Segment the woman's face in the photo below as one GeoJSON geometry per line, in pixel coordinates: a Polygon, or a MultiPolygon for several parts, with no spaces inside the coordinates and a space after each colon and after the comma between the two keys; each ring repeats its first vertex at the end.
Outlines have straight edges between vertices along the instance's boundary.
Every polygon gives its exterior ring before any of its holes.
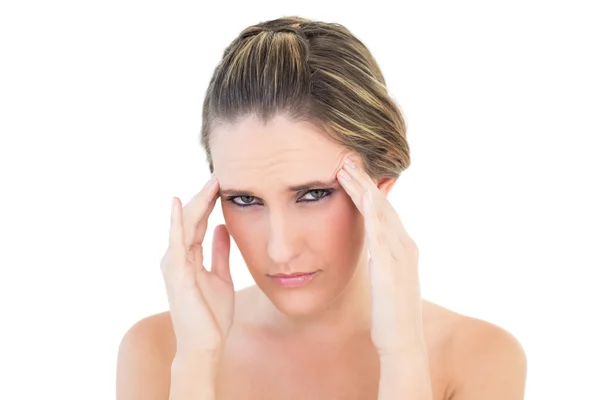
{"type": "Polygon", "coordinates": [[[330,305],[346,287],[355,273],[364,249],[364,227],[362,217],[350,198],[338,183],[336,177],[346,155],[351,154],[347,149],[326,139],[325,134],[308,125],[291,121],[280,115],[264,126],[253,117],[242,119],[235,125],[221,126],[213,131],[210,143],[215,173],[220,185],[222,208],[226,225],[232,237],[238,246],[250,272],[258,286],[281,312],[297,316],[310,314],[330,305]],[[284,281],[273,276],[279,274],[310,273],[316,272],[306,284],[296,286],[301,279],[284,281]]]}

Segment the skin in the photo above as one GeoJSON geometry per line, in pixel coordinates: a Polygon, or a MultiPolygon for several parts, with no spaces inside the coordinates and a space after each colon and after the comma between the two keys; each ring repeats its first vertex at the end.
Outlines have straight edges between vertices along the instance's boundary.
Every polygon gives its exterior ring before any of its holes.
{"type": "MultiPolygon", "coordinates": [[[[253,116],[215,129],[210,142],[218,188],[213,188],[221,203],[227,229],[219,228],[219,237],[227,230],[238,246],[256,285],[236,292],[233,319],[215,376],[217,399],[388,399],[399,393],[417,398],[466,400],[471,399],[523,399],[526,374],[526,359],[522,347],[510,333],[488,322],[459,314],[421,298],[418,289],[418,251],[386,197],[396,181],[388,178],[373,181],[364,172],[359,158],[347,149],[328,140],[324,134],[307,124],[293,122],[280,115],[264,127],[253,116]],[[302,288],[281,288],[269,274],[318,271],[312,281],[302,288]],[[296,191],[287,188],[313,181],[321,181],[329,184],[296,191]],[[355,169],[343,163],[348,158],[355,162],[355,169]],[[370,202],[365,202],[367,191],[371,193],[370,202]],[[368,250],[373,260],[370,271],[368,250]],[[351,179],[342,178],[343,170],[351,179]],[[253,204],[247,208],[235,204],[253,204]]],[[[168,399],[173,361],[177,352],[178,337],[173,328],[174,317],[169,311],[142,319],[126,333],[119,350],[117,381],[117,399],[168,399]]]]}

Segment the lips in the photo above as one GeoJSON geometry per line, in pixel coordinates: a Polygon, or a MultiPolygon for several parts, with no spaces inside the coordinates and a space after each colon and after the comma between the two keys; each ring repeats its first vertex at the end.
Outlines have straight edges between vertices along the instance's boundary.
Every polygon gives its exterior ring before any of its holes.
{"type": "Polygon", "coordinates": [[[303,286],[310,282],[318,271],[313,272],[300,272],[289,274],[279,274],[269,275],[276,283],[285,288],[293,288],[303,286]]]}
{"type": "Polygon", "coordinates": [[[315,272],[295,272],[297,273],[285,274],[274,274],[269,276],[275,277],[279,277],[286,278],[298,276],[313,274],[315,272]]]}

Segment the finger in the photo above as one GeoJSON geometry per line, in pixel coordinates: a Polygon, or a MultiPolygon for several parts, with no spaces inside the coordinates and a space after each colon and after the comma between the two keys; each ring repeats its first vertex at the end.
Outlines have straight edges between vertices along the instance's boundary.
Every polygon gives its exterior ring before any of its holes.
{"type": "Polygon", "coordinates": [[[347,157],[344,161],[343,168],[350,176],[352,180],[356,180],[361,187],[365,190],[369,190],[376,194],[381,194],[379,189],[371,177],[367,173],[367,172],[351,159],[347,157]]]}
{"type": "Polygon", "coordinates": [[[337,179],[340,184],[352,200],[355,205],[360,213],[364,215],[364,208],[362,202],[362,196],[365,192],[364,188],[355,180],[353,180],[347,172],[343,168],[338,171],[337,175],[337,179]]]}
{"type": "Polygon", "coordinates": [[[193,265],[196,272],[205,272],[206,270],[203,264],[203,248],[202,244],[192,244],[190,249],[188,251],[188,258],[191,264],[193,265]]]}
{"type": "Polygon", "coordinates": [[[350,179],[357,182],[361,195],[368,190],[373,194],[373,202],[376,207],[379,219],[383,221],[388,221],[389,226],[392,227],[395,233],[405,245],[410,243],[411,239],[403,224],[401,219],[393,207],[364,169],[357,165],[347,158],[344,163],[343,169],[348,175],[350,179]]]}
{"type": "Polygon", "coordinates": [[[181,201],[176,197],[172,197],[172,205],[170,227],[169,244],[169,248],[173,254],[179,257],[185,256],[185,251],[183,237],[182,214],[181,201]]]}
{"type": "MultiPolygon", "coordinates": [[[[371,282],[382,290],[386,287],[391,290],[394,289],[388,285],[399,280],[406,282],[413,281],[417,273],[418,256],[407,243],[414,243],[410,237],[402,238],[399,234],[398,224],[391,223],[392,217],[385,213],[381,216],[377,211],[379,207],[373,203],[371,196],[372,192],[368,191],[365,195],[365,230],[373,265],[370,264],[371,282]]],[[[400,219],[394,211],[394,218],[400,219]]]]}
{"type": "Polygon", "coordinates": [[[368,175],[359,167],[347,158],[344,163],[342,169],[338,173],[338,180],[352,199],[355,204],[361,213],[363,213],[362,197],[366,191],[371,191],[376,196],[382,196],[379,190],[368,175]]]}
{"type": "Polygon", "coordinates": [[[221,224],[216,227],[214,231],[212,247],[212,255],[211,272],[215,273],[220,278],[225,281],[232,283],[229,258],[230,258],[230,235],[225,225],[221,224]]]}
{"type": "Polygon", "coordinates": [[[343,168],[338,173],[338,179],[357,207],[362,214],[365,220],[365,226],[369,225],[369,229],[367,232],[367,241],[370,242],[370,251],[374,251],[379,248],[378,255],[374,256],[381,258],[381,252],[390,250],[385,245],[389,247],[388,228],[381,222],[386,220],[384,217],[386,212],[385,208],[386,198],[375,203],[372,198],[374,193],[381,198],[381,194],[376,186],[372,185],[375,189],[367,188],[357,180],[351,178],[349,171],[345,168],[357,169],[347,165],[343,168]],[[370,206],[367,207],[367,201],[370,197],[370,206]]]}
{"type": "Polygon", "coordinates": [[[219,185],[214,175],[205,185],[185,206],[182,213],[184,237],[185,248],[188,249],[194,244],[201,244],[204,239],[208,217],[212,211],[216,203],[219,185]]]}
{"type": "Polygon", "coordinates": [[[166,255],[163,259],[162,268],[164,273],[166,268],[170,265],[181,265],[185,261],[186,255],[183,238],[182,214],[181,203],[178,197],[173,197],[172,202],[169,237],[169,244],[166,255]],[[167,265],[163,263],[168,259],[169,265],[167,265]]]}
{"type": "Polygon", "coordinates": [[[362,197],[362,202],[364,206],[364,216],[366,237],[370,255],[374,263],[381,265],[386,261],[384,258],[388,249],[388,237],[387,233],[378,217],[377,212],[372,199],[372,194],[370,191],[366,191],[362,197]]]}
{"type": "Polygon", "coordinates": [[[382,288],[393,283],[392,275],[392,271],[389,270],[392,263],[389,242],[388,234],[380,220],[378,219],[376,210],[373,204],[370,191],[366,191],[363,200],[365,211],[364,215],[366,236],[370,259],[369,262],[369,272],[371,283],[374,288],[382,288]]]}

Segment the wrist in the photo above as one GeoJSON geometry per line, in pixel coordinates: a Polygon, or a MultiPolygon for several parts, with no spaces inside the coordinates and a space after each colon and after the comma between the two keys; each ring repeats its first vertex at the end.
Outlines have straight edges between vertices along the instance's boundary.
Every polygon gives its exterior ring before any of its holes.
{"type": "Polygon", "coordinates": [[[402,398],[430,400],[433,399],[428,357],[426,349],[421,346],[414,346],[403,352],[392,352],[381,356],[380,361],[380,375],[378,399],[393,399],[402,398]]]}
{"type": "Polygon", "coordinates": [[[392,342],[391,340],[383,346],[378,346],[377,349],[380,359],[387,359],[404,358],[414,356],[418,356],[426,352],[427,346],[423,334],[419,332],[409,333],[405,332],[402,334],[397,334],[392,336],[396,339],[392,342]]]}
{"type": "Polygon", "coordinates": [[[379,354],[380,364],[383,367],[403,365],[413,365],[416,363],[427,362],[428,358],[428,353],[425,345],[416,345],[409,348],[391,350],[379,354]]]}
{"type": "Polygon", "coordinates": [[[192,349],[177,349],[171,365],[177,367],[181,366],[188,368],[208,370],[214,369],[218,366],[220,359],[220,351],[208,351],[192,349]]]}
{"type": "Polygon", "coordinates": [[[215,399],[216,395],[216,386],[219,358],[216,354],[203,352],[201,353],[189,351],[180,353],[179,349],[172,361],[170,373],[171,377],[170,394],[170,399],[177,400],[183,399],[198,398],[210,400],[215,399]]]}

